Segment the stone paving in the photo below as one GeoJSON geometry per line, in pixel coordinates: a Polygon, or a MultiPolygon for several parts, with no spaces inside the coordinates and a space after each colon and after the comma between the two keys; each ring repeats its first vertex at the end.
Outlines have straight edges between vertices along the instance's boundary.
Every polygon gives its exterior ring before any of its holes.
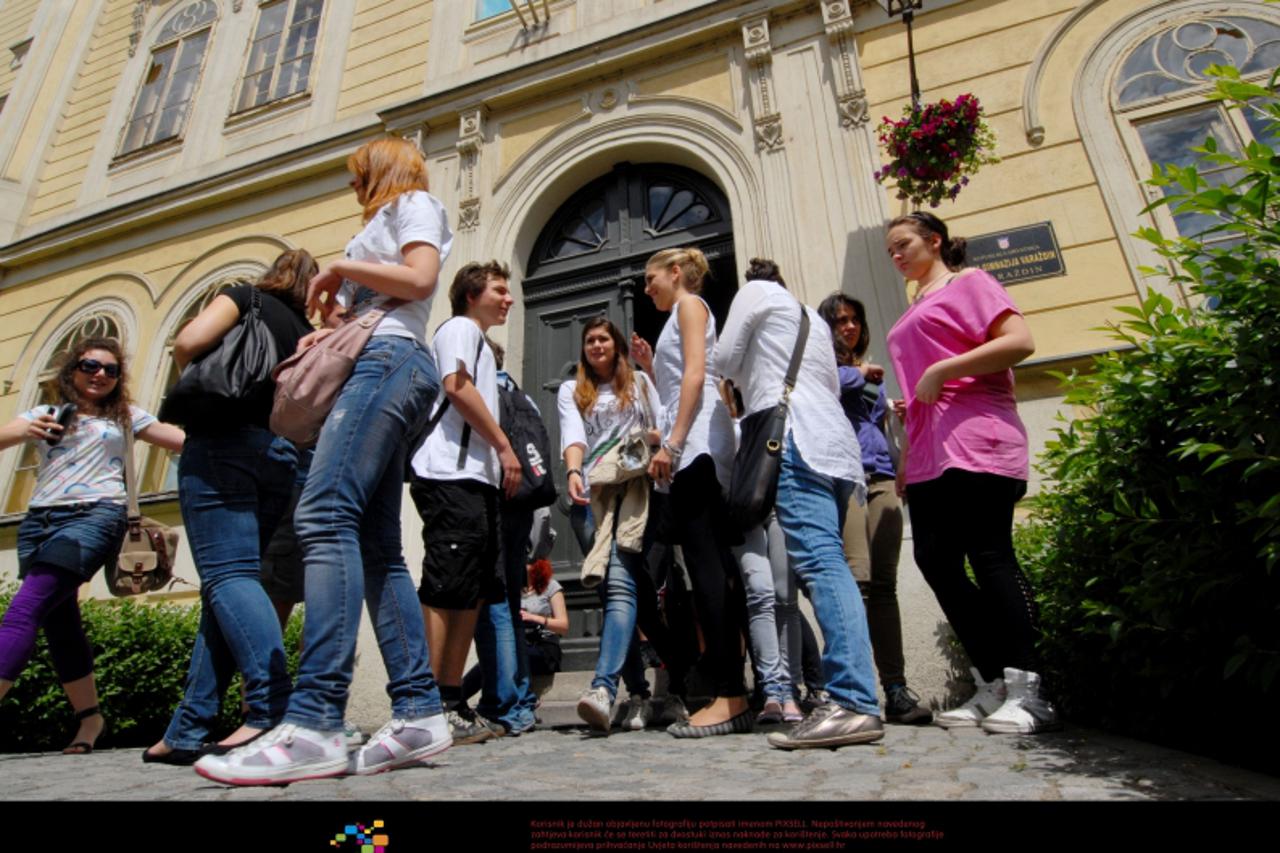
{"type": "Polygon", "coordinates": [[[211,783],[185,768],[141,764],[139,750],[109,750],[78,758],[53,754],[0,755],[0,801],[88,800],[179,801],[410,801],[557,800],[615,802],[643,800],[716,801],[1266,801],[1280,799],[1280,778],[1232,767],[1204,758],[1079,727],[1034,737],[990,736],[980,731],[893,726],[880,744],[825,750],[786,752],[769,748],[762,733],[677,742],[660,730],[592,737],[577,729],[540,730],[518,737],[450,749],[432,765],[399,770],[372,777],[314,781],[285,786],[232,789],[211,783]]]}

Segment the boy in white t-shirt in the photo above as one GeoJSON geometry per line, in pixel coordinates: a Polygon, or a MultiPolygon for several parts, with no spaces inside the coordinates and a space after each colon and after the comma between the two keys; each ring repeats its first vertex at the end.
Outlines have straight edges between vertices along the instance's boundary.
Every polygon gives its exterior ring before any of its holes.
{"type": "Polygon", "coordinates": [[[521,465],[500,425],[496,362],[483,336],[491,326],[504,324],[513,301],[508,284],[509,270],[494,260],[486,264],[469,263],[457,272],[449,292],[453,317],[437,328],[432,345],[444,391],[430,418],[435,425],[411,461],[414,476],[410,491],[424,523],[425,554],[419,595],[426,623],[428,647],[456,744],[482,741],[497,734],[472,713],[461,699],[462,676],[482,600],[502,596],[499,557],[499,487],[510,497],[520,485],[521,465]]]}

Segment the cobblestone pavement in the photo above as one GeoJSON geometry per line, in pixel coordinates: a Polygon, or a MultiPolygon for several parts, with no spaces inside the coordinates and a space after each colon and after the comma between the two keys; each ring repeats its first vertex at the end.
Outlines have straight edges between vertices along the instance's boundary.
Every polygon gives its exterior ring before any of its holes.
{"type": "Polygon", "coordinates": [[[314,781],[294,785],[235,789],[208,782],[189,769],[140,763],[140,750],[110,750],[79,757],[50,754],[0,755],[0,800],[265,801],[396,801],[561,800],[606,802],[627,800],[750,801],[1215,801],[1280,799],[1280,779],[1184,753],[1077,727],[1036,737],[988,736],[980,731],[894,726],[882,743],[834,750],[779,751],[768,746],[762,733],[677,742],[660,730],[592,738],[575,729],[541,730],[519,737],[451,749],[432,764],[369,777],[314,781]]]}

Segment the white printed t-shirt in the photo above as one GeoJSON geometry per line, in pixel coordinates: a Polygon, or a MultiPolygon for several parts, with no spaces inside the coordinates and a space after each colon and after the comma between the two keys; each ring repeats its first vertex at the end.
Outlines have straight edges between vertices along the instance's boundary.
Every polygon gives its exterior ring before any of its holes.
{"type": "MultiPolygon", "coordinates": [[[[347,244],[345,255],[350,260],[391,264],[403,264],[403,246],[418,242],[430,244],[438,249],[442,268],[451,250],[453,235],[448,225],[447,213],[442,203],[428,192],[412,191],[401,195],[381,207],[360,233],[347,244]]],[[[410,337],[426,345],[426,333],[434,293],[425,299],[410,302],[395,309],[382,319],[373,334],[410,337]]],[[[345,279],[337,295],[338,304],[350,308],[356,316],[376,307],[390,298],[350,280],[345,279]]]]}
{"type": "MultiPolygon", "coordinates": [[[[471,479],[497,487],[501,484],[501,471],[496,450],[472,428],[469,432],[467,451],[460,464],[462,437],[467,424],[457,408],[451,405],[414,456],[412,462],[413,471],[422,478],[433,480],[456,480],[471,479]]],[[[485,344],[482,331],[475,321],[466,317],[453,317],[442,324],[435,332],[432,347],[443,385],[445,378],[461,371],[470,377],[496,422],[499,417],[496,362],[492,350],[485,344]]],[[[448,398],[442,389],[432,409],[432,418],[448,398]]]]}
{"type": "Polygon", "coordinates": [[[646,376],[637,370],[634,375],[636,384],[646,396],[644,401],[634,398],[626,409],[619,409],[618,400],[611,383],[598,384],[595,404],[584,418],[580,412],[575,400],[576,380],[567,380],[561,384],[557,394],[557,406],[560,420],[561,452],[575,444],[584,447],[584,483],[589,491],[590,472],[593,466],[603,454],[635,426],[648,427],[661,410],[656,389],[646,376]]]}
{"type": "MultiPolygon", "coordinates": [[[[35,489],[29,503],[32,508],[95,502],[105,500],[121,504],[128,502],[124,473],[125,446],[123,434],[114,420],[94,416],[78,415],[74,431],[65,434],[62,440],[52,447],[43,441],[38,442],[39,464],[35,489]]],[[[130,406],[134,435],[156,422],[156,417],[139,408],[130,406]]],[[[49,411],[47,405],[21,413],[21,417],[30,422],[49,411]]]]}

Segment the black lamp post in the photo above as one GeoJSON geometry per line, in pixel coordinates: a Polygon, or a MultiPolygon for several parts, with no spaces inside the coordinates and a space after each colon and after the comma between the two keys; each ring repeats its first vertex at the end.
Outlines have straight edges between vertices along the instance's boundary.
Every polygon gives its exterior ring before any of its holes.
{"type": "Polygon", "coordinates": [[[914,52],[912,26],[915,10],[922,9],[924,0],[877,0],[878,4],[885,10],[889,17],[900,15],[907,29],[908,45],[908,55],[910,75],[912,106],[918,108],[920,101],[920,90],[916,70],[914,52]]]}

